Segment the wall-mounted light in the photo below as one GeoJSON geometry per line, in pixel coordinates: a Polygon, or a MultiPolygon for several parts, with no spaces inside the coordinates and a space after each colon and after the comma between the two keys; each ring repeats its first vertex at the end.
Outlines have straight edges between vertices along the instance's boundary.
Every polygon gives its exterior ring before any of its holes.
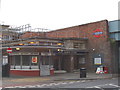
{"type": "Polygon", "coordinates": [[[92,50],[95,51],[94,47],[92,50]]]}
{"type": "Polygon", "coordinates": [[[62,43],[57,43],[57,45],[62,45],[62,43]]]}
{"type": "Polygon", "coordinates": [[[29,42],[30,44],[34,44],[36,42],[29,42]]]}
{"type": "Polygon", "coordinates": [[[25,45],[22,43],[18,44],[21,45],[25,45]]]}
{"type": "Polygon", "coordinates": [[[61,51],[61,49],[57,49],[57,51],[61,51]]]}
{"type": "Polygon", "coordinates": [[[20,50],[20,48],[16,48],[16,50],[20,50]]]}

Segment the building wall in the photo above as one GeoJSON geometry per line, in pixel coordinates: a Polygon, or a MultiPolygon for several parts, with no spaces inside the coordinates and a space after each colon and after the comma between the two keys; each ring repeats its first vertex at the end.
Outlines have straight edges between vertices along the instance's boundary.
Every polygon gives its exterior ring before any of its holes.
{"type": "Polygon", "coordinates": [[[24,34],[20,35],[19,39],[20,38],[21,39],[25,39],[33,37],[45,37],[45,33],[43,32],[25,32],[24,34]]]}
{"type": "Polygon", "coordinates": [[[109,24],[109,28],[110,38],[112,38],[116,40],[120,40],[120,20],[116,20],[114,21],[110,21],[109,24]]]}
{"type": "Polygon", "coordinates": [[[109,24],[109,32],[111,40],[112,53],[113,59],[112,57],[113,68],[113,72],[114,74],[118,73],[119,69],[118,71],[118,67],[120,70],[119,66],[120,62],[119,55],[120,50],[119,52],[120,42],[120,20],[113,20],[115,21],[110,21],[109,24]]]}
{"type": "Polygon", "coordinates": [[[46,32],[46,37],[62,38],[88,38],[88,45],[89,53],[87,63],[88,64],[87,67],[88,71],[94,71],[95,69],[95,65],[93,64],[93,60],[94,54],[101,55],[103,59],[103,65],[107,66],[108,67],[110,72],[112,71],[111,58],[112,58],[111,56],[111,52],[110,43],[108,39],[108,21],[106,20],[102,20],[104,21],[100,21],[86,24],[82,25],[76,26],[71,27],[57,30],[48,32],[47,34],[46,32]],[[102,33],[101,36],[102,37],[96,37],[93,35],[97,29],[100,29],[102,33]]]}

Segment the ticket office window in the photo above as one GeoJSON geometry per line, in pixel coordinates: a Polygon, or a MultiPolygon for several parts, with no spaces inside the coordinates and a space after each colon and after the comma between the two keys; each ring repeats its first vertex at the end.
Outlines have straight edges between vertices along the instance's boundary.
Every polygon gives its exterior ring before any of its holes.
{"type": "Polygon", "coordinates": [[[22,58],[22,66],[29,66],[30,64],[30,56],[23,55],[22,58]]]}
{"type": "Polygon", "coordinates": [[[11,64],[11,69],[38,69],[38,56],[22,55],[16,55],[12,57],[11,64]],[[34,57],[35,59],[34,60],[36,61],[33,61],[33,59],[34,57]]]}
{"type": "Polygon", "coordinates": [[[15,56],[15,65],[20,65],[21,63],[21,59],[20,58],[22,57],[18,56],[15,56]]]}
{"type": "Polygon", "coordinates": [[[11,61],[10,59],[11,69],[20,69],[21,67],[21,57],[18,55],[14,55],[16,56],[12,56],[11,61]]]}

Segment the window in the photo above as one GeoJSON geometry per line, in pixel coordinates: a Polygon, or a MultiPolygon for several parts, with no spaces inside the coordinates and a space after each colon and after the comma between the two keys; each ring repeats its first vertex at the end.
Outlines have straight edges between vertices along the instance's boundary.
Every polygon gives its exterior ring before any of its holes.
{"type": "Polygon", "coordinates": [[[22,65],[25,66],[29,66],[30,64],[30,60],[29,56],[25,55],[23,55],[22,58],[22,65]]]}
{"type": "Polygon", "coordinates": [[[74,48],[85,49],[85,43],[74,43],[74,48]]]}
{"type": "Polygon", "coordinates": [[[86,57],[81,57],[83,58],[79,58],[79,64],[85,64],[86,63],[85,58],[86,57]]]}
{"type": "MultiPolygon", "coordinates": [[[[20,64],[21,60],[20,62],[21,58],[20,60],[21,57],[17,55],[15,57],[15,65],[20,65],[20,64]]],[[[14,64],[14,61],[13,62],[14,64]]]]}

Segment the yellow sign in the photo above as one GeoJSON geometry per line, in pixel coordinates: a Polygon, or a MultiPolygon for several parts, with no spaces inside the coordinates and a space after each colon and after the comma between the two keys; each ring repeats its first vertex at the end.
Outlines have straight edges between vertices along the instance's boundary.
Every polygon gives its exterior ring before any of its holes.
{"type": "Polygon", "coordinates": [[[37,56],[32,56],[32,63],[37,63],[37,56]]]}

